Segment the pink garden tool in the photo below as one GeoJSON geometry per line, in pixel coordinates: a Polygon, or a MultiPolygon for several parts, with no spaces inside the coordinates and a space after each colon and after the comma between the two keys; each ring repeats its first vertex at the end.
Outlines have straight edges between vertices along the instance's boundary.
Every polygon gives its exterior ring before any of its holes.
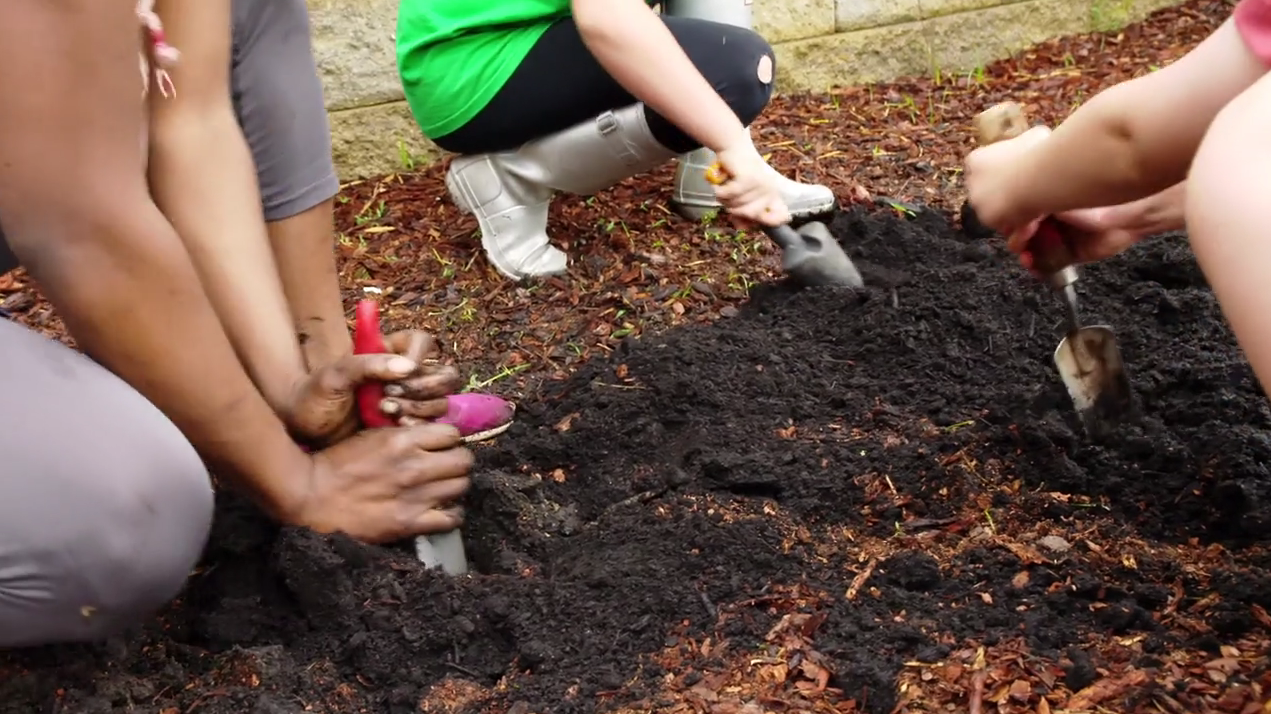
{"type": "MultiPolygon", "coordinates": [[[[418,537],[415,542],[417,558],[429,568],[440,566],[449,575],[459,575],[467,572],[468,566],[462,535],[458,528],[448,532],[418,537]]],[[[354,354],[373,354],[387,351],[380,325],[378,301],[365,299],[356,304],[354,342],[354,354]]],[[[396,422],[381,411],[380,404],[384,397],[384,384],[377,382],[363,384],[359,387],[356,396],[361,419],[368,428],[393,427],[396,422]]]]}
{"type": "MultiPolygon", "coordinates": [[[[515,412],[514,404],[495,395],[467,392],[448,396],[446,415],[437,419],[439,423],[450,424],[458,428],[465,443],[473,443],[487,440],[504,432],[511,426],[515,412]]],[[[354,347],[355,354],[373,354],[387,351],[379,322],[379,309],[376,300],[366,299],[358,302],[355,316],[354,347]]],[[[364,425],[372,428],[394,426],[396,421],[382,412],[379,405],[384,398],[384,384],[371,383],[362,386],[357,395],[360,416],[364,425]]]]}

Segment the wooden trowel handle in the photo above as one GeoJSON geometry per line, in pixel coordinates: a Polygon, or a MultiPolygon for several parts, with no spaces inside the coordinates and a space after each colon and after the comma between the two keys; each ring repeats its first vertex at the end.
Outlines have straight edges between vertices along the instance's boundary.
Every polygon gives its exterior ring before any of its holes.
{"type": "MultiPolygon", "coordinates": [[[[1064,224],[1050,217],[1043,220],[1036,233],[1029,243],[1028,251],[1034,258],[1033,268],[1044,275],[1054,275],[1077,263],[1064,224]]],[[[1017,102],[1004,102],[993,106],[977,115],[973,120],[980,145],[986,145],[1018,137],[1030,128],[1024,106],[1017,102]]]]}
{"type": "Polygon", "coordinates": [[[987,145],[1017,137],[1027,131],[1029,127],[1026,114],[1023,106],[1016,102],[1004,102],[988,108],[973,118],[973,125],[977,132],[980,145],[987,145]]]}

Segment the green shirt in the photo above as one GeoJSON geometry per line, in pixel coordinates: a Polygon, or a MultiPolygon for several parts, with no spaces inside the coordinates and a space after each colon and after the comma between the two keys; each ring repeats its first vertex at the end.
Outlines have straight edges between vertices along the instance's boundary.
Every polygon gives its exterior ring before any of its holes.
{"type": "Polygon", "coordinates": [[[570,0],[400,0],[396,44],[397,61],[405,96],[415,118],[425,135],[433,138],[442,137],[462,127],[479,113],[496,95],[545,31],[555,22],[570,15],[570,0]]]}

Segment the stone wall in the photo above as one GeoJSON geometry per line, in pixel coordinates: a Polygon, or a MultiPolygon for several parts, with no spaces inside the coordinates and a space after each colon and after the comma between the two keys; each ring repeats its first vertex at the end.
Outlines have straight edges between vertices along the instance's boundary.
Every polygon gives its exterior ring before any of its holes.
{"type": "MultiPolygon", "coordinates": [[[[755,0],[756,28],[774,45],[778,57],[780,91],[815,91],[915,74],[963,72],[1051,37],[1088,31],[1116,29],[1180,0],[755,0]]],[[[403,100],[396,76],[394,42],[397,0],[309,0],[317,59],[324,80],[337,164],[345,180],[409,169],[439,159],[440,151],[420,135],[403,100]]]]}

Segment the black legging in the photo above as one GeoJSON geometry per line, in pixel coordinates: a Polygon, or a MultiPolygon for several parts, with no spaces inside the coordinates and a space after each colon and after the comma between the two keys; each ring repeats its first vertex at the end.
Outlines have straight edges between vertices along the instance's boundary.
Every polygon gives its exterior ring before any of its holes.
{"type": "MultiPolygon", "coordinates": [[[[614,80],[585,47],[573,18],[560,20],[545,32],[491,102],[464,126],[444,136],[432,138],[442,149],[459,154],[474,154],[511,150],[529,141],[553,134],[609,111],[634,104],[637,100],[614,80]]],[[[749,125],[767,105],[772,93],[771,82],[760,82],[757,66],[765,55],[776,64],[770,45],[755,32],[739,27],[690,18],[661,17],[689,58],[745,125],[749,125]]],[[[646,107],[647,120],[654,137],[667,148],[680,154],[698,148],[700,144],[667,120],[646,107]]]]}

